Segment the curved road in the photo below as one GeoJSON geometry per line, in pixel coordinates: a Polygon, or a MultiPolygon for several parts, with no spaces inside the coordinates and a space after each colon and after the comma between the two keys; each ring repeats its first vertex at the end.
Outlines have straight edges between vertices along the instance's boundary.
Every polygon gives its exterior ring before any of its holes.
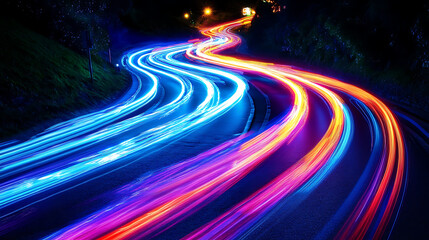
{"type": "MultiPolygon", "coordinates": [[[[0,234],[6,239],[149,239],[236,239],[333,239],[388,238],[399,216],[399,229],[405,226],[400,214],[407,193],[409,154],[427,153],[428,133],[406,114],[400,114],[402,120],[413,132],[422,148],[411,147],[407,150],[403,131],[396,116],[383,102],[364,90],[332,78],[283,65],[223,55],[223,51],[237,48],[241,39],[232,31],[251,22],[251,16],[200,31],[207,38],[186,43],[147,49],[135,49],[124,55],[122,63],[134,76],[132,85],[124,96],[106,109],[56,125],[26,141],[1,146],[0,151],[0,234]]],[[[393,231],[393,237],[401,236],[401,232],[393,231]]],[[[414,195],[410,201],[422,202],[414,195]]]]}

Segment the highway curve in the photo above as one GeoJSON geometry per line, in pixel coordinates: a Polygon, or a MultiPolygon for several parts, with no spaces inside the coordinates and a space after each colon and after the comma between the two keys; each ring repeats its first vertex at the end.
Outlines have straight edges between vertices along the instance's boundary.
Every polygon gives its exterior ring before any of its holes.
{"type": "MultiPolygon", "coordinates": [[[[131,50],[122,57],[123,67],[133,74],[133,84],[125,94],[108,108],[58,124],[26,141],[5,143],[0,150],[0,233],[6,239],[27,239],[32,238],[55,239],[271,239],[370,239],[388,238],[395,227],[407,190],[409,153],[399,119],[387,105],[369,92],[340,80],[285,65],[225,54],[237,48],[242,40],[233,31],[251,22],[251,16],[201,30],[202,38],[183,43],[131,50]]],[[[402,115],[422,139],[420,144],[427,144],[428,133],[406,115],[402,115]]]]}

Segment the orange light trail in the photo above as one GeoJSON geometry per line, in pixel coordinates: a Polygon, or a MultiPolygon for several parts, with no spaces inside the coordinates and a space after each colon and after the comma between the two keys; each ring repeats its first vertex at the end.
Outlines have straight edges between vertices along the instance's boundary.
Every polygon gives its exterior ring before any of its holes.
{"type": "Polygon", "coordinates": [[[306,89],[315,93],[327,102],[331,115],[330,123],[322,138],[305,156],[256,192],[220,216],[188,235],[186,239],[231,239],[237,237],[254,224],[283,199],[302,188],[312,179],[320,175],[322,180],[329,173],[323,169],[333,167],[340,159],[351,139],[350,135],[352,122],[349,111],[339,93],[354,97],[368,107],[380,126],[383,138],[383,153],[369,184],[337,235],[337,239],[381,238],[385,231],[397,206],[398,198],[403,186],[405,166],[405,147],[403,137],[396,118],[385,104],[369,93],[357,87],[332,78],[300,70],[284,65],[244,59],[219,54],[225,50],[239,46],[241,38],[233,33],[233,29],[249,24],[254,16],[251,16],[200,31],[210,39],[194,41],[193,46],[185,50],[188,58],[231,69],[257,74],[280,84],[293,96],[292,108],[271,126],[257,135],[245,135],[191,159],[170,167],[142,183],[139,189],[145,189],[141,194],[91,217],[57,236],[81,239],[88,239],[96,237],[100,239],[112,239],[149,238],[168,228],[173,224],[188,216],[219,196],[248,174],[283,145],[292,141],[302,128],[308,116],[309,102],[306,89]],[[371,226],[376,230],[369,234],[371,226]]]}
{"type": "MultiPolygon", "coordinates": [[[[396,119],[388,107],[375,97],[363,90],[350,84],[345,83],[335,79],[312,73],[293,69],[291,67],[282,65],[276,65],[253,61],[251,64],[264,67],[277,69],[273,74],[279,74],[291,78],[297,76],[312,82],[326,86],[353,96],[361,101],[372,110],[382,127],[383,135],[385,137],[384,146],[385,153],[380,161],[379,170],[379,174],[376,175],[371,187],[367,191],[338,235],[338,239],[360,239],[365,236],[377,212],[380,209],[383,198],[388,197],[387,206],[383,214],[374,236],[376,239],[381,237],[393,213],[401,188],[403,181],[405,161],[405,147],[402,134],[396,119]],[[388,188],[393,179],[393,186],[389,194],[388,188]],[[369,190],[376,189],[375,193],[369,190]]],[[[222,25],[216,28],[205,29],[201,31],[204,35],[211,37],[224,37],[226,32],[229,39],[226,44],[215,48],[205,48],[196,52],[200,56],[198,60],[205,60],[211,63],[229,67],[248,70],[252,70],[252,67],[250,67],[241,60],[233,57],[227,57],[214,54],[239,43],[239,37],[231,34],[231,29],[238,26],[248,23],[251,17],[248,17],[222,25]]]]}
{"type": "MultiPolygon", "coordinates": [[[[245,169],[252,165],[258,164],[262,160],[288,138],[291,139],[291,128],[285,126],[295,121],[285,121],[284,127],[280,127],[275,137],[271,137],[273,134],[267,131],[243,144],[240,151],[244,151],[257,149],[252,155],[246,158],[225,174],[206,184],[171,201],[166,203],[107,235],[99,239],[108,239],[127,238],[135,234],[143,229],[149,224],[164,215],[168,214],[174,209],[186,208],[185,204],[189,204],[189,202],[196,201],[195,196],[207,196],[207,190],[214,187],[221,185],[226,179],[236,177],[236,173],[237,169],[245,169]],[[259,150],[257,148],[263,143],[263,147],[259,150]]],[[[328,91],[322,87],[301,79],[300,80],[324,97],[329,103],[333,112],[334,117],[322,141],[305,157],[290,169],[283,178],[289,179],[288,185],[294,184],[295,188],[288,188],[292,190],[301,185],[320,168],[333,152],[340,139],[343,128],[344,117],[341,100],[333,93],[328,91]],[[298,180],[295,178],[300,175],[303,176],[298,180]]],[[[259,64],[262,66],[255,66],[255,62],[248,63],[234,59],[234,61],[228,60],[221,62],[229,67],[233,67],[238,64],[244,70],[249,70],[264,74],[291,88],[294,93],[300,93],[295,99],[295,106],[299,106],[304,103],[302,101],[304,93],[294,82],[270,69],[264,67],[271,64],[259,64]]],[[[211,54],[212,51],[219,51],[229,44],[236,44],[240,41],[238,37],[230,37],[232,38],[223,45],[214,47],[201,47],[204,51],[197,48],[196,52],[202,54],[211,54]]],[[[199,57],[193,54],[189,49],[187,55],[207,62],[207,59],[199,57]]],[[[217,56],[211,55],[211,63],[217,60],[217,56]]],[[[212,28],[209,32],[215,32],[212,28]]],[[[295,107],[292,113],[297,111],[295,107]]],[[[224,28],[220,26],[221,32],[224,28]]],[[[229,27],[235,27],[234,24],[229,27]]]]}

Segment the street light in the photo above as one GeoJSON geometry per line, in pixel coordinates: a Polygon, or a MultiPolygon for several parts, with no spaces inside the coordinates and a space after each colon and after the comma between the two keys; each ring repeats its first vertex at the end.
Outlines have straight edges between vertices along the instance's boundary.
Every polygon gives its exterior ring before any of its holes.
{"type": "Polygon", "coordinates": [[[187,13],[185,13],[184,16],[185,19],[189,19],[190,15],[187,13]]]}
{"type": "Polygon", "coordinates": [[[204,10],[204,15],[208,15],[207,16],[212,14],[212,9],[208,7],[207,6],[204,10]]]}
{"type": "Polygon", "coordinates": [[[244,16],[250,16],[255,14],[256,13],[255,10],[254,10],[249,7],[244,7],[242,10],[243,17],[244,16]]]}
{"type": "Polygon", "coordinates": [[[251,15],[251,11],[252,11],[250,7],[246,7],[242,9],[242,12],[243,16],[250,16],[251,15]]]}

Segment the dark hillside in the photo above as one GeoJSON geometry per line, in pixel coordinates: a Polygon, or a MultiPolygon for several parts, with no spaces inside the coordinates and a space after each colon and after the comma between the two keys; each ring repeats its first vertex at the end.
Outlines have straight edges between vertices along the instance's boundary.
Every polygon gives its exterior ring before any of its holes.
{"type": "Polygon", "coordinates": [[[119,74],[108,64],[95,56],[93,65],[95,80],[93,86],[89,78],[87,58],[69,49],[58,43],[32,31],[9,19],[2,19],[0,25],[1,29],[0,36],[2,47],[0,51],[0,137],[4,140],[20,131],[29,129],[45,121],[57,118],[72,118],[71,112],[97,106],[106,99],[118,93],[125,88],[129,77],[124,73],[119,74]]]}
{"type": "Polygon", "coordinates": [[[250,50],[256,53],[279,57],[283,61],[317,71],[327,69],[334,72],[333,75],[346,74],[346,79],[354,79],[355,84],[366,88],[387,99],[422,110],[429,111],[429,45],[428,40],[429,12],[429,5],[427,1],[414,0],[410,2],[389,1],[383,0],[361,1],[354,0],[340,1],[330,1],[308,0],[303,1],[281,0],[259,1],[257,12],[247,37],[250,50]]]}

